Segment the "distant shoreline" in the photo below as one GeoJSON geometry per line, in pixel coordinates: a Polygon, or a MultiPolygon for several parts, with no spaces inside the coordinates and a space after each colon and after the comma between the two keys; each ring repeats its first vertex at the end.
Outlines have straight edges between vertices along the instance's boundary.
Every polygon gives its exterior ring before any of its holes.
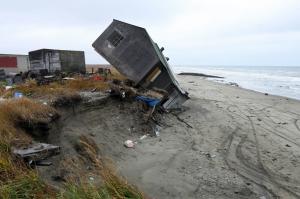
{"type": "Polygon", "coordinates": [[[230,84],[234,86],[237,84],[241,87],[252,90],[258,91],[263,93],[267,93],[279,96],[282,96],[294,99],[300,100],[300,68],[296,67],[291,67],[287,68],[283,67],[255,67],[225,67],[221,68],[215,67],[178,67],[173,69],[178,73],[188,74],[191,73],[191,75],[185,77],[192,77],[192,73],[199,73],[201,77],[198,78],[206,78],[218,82],[226,84],[230,84]],[[210,76],[219,76],[225,78],[210,78],[210,76]]]}
{"type": "Polygon", "coordinates": [[[209,75],[201,73],[197,73],[187,72],[182,72],[177,75],[192,76],[206,77],[209,78],[223,78],[221,79],[225,78],[220,76],[209,75]]]}

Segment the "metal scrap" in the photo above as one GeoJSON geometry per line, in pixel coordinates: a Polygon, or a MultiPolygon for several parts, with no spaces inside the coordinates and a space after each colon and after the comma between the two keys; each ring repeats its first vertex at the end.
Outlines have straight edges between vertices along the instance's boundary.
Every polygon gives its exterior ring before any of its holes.
{"type": "Polygon", "coordinates": [[[27,162],[36,162],[41,161],[51,156],[56,155],[60,153],[60,147],[55,145],[43,143],[35,143],[27,147],[21,148],[17,148],[13,149],[13,154],[17,157],[24,159],[27,162]]]}

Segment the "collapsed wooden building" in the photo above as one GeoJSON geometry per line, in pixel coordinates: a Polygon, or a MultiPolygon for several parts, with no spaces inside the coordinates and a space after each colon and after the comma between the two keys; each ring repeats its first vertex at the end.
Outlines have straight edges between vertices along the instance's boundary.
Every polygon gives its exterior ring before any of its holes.
{"type": "Polygon", "coordinates": [[[115,19],[97,39],[92,45],[98,53],[102,56],[122,74],[134,82],[138,86],[150,89],[153,88],[157,88],[162,89],[168,92],[168,97],[162,104],[163,107],[167,109],[176,108],[180,108],[183,103],[189,98],[187,92],[180,88],[179,84],[169,66],[167,58],[162,53],[163,49],[158,46],[151,38],[144,28],[140,27],[116,20],[115,19]]]}

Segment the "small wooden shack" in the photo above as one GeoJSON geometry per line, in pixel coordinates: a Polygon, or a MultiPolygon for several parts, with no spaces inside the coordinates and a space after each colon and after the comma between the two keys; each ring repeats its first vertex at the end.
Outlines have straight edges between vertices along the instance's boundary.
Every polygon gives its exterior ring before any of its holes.
{"type": "Polygon", "coordinates": [[[66,72],[70,73],[71,72],[85,72],[85,58],[84,51],[63,50],[51,49],[39,49],[41,50],[37,50],[29,52],[30,68],[33,71],[48,70],[49,73],[57,71],[66,72]]]}
{"type": "Polygon", "coordinates": [[[168,109],[173,108],[178,108],[189,98],[188,93],[183,90],[180,86],[171,70],[166,57],[162,54],[163,48],[160,49],[156,43],[151,38],[144,28],[140,27],[116,20],[115,19],[97,39],[92,45],[98,53],[102,56],[122,74],[133,81],[138,85],[148,88],[152,88],[154,87],[166,90],[169,94],[169,98],[163,104],[164,108],[168,109]]]}

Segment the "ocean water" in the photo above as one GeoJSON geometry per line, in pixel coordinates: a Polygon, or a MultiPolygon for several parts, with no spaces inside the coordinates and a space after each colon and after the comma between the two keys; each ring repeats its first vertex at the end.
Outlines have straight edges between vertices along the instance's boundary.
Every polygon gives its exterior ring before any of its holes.
{"type": "Polygon", "coordinates": [[[300,67],[294,66],[173,66],[174,73],[187,72],[191,72],[202,73],[210,75],[222,76],[225,79],[217,79],[209,78],[214,81],[218,81],[223,83],[234,82],[238,84],[241,87],[265,93],[276,95],[283,96],[300,100],[300,67]]]}

